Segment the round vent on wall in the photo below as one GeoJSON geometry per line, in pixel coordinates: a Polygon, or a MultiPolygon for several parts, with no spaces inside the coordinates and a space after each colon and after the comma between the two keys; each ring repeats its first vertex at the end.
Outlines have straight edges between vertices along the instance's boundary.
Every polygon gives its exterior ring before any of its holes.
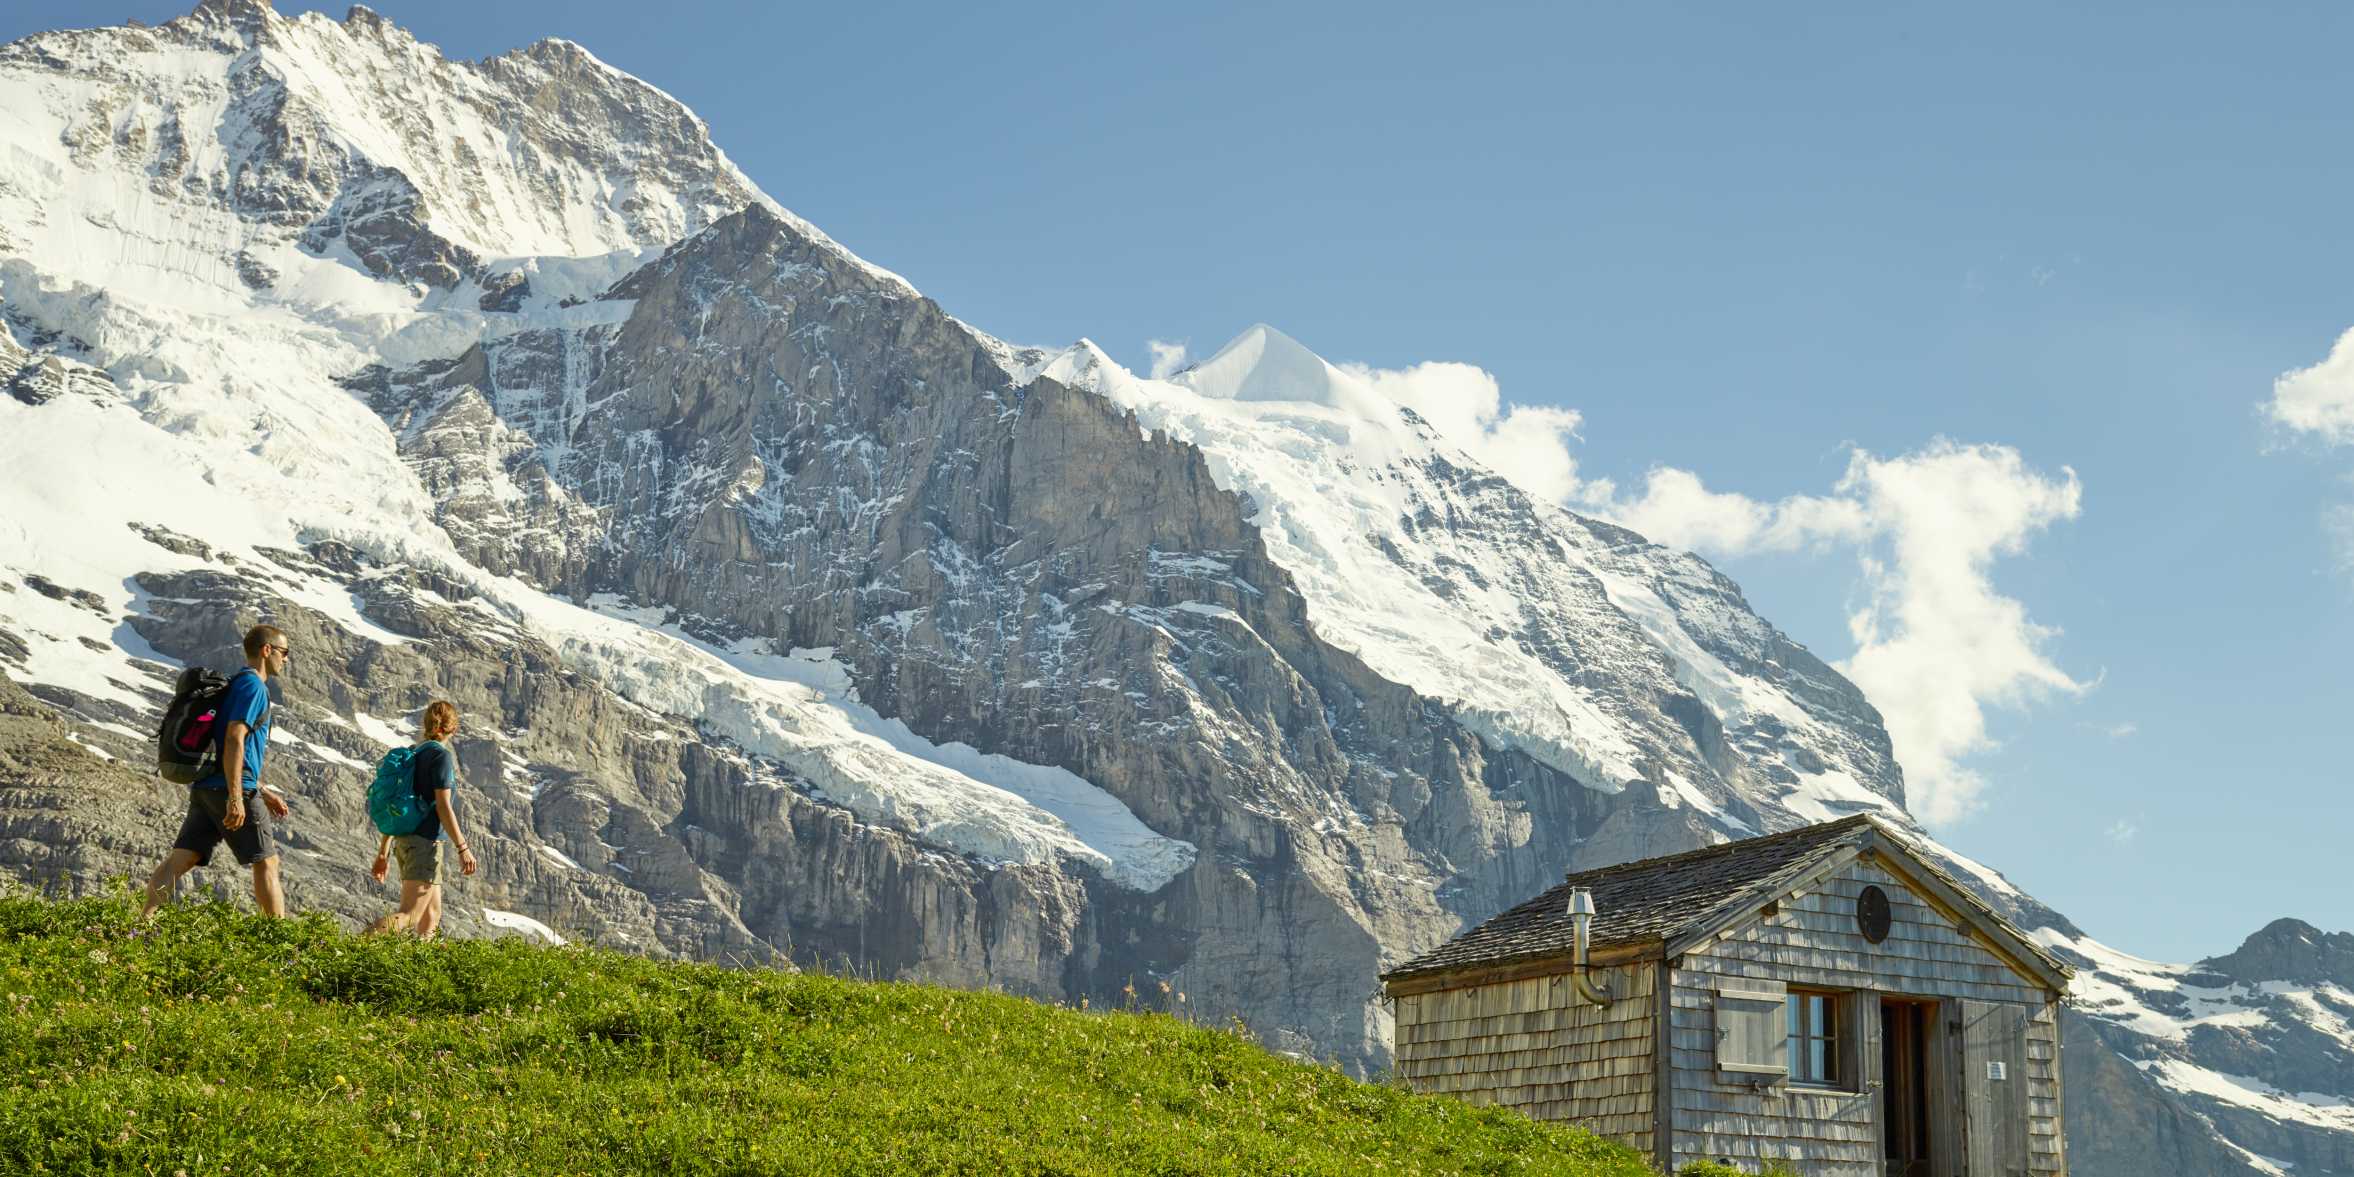
{"type": "Polygon", "coordinates": [[[1878,944],[1885,940],[1891,930],[1892,912],[1890,901],[1884,891],[1876,886],[1867,886],[1858,898],[1856,912],[1857,924],[1863,936],[1871,943],[1878,944]]]}

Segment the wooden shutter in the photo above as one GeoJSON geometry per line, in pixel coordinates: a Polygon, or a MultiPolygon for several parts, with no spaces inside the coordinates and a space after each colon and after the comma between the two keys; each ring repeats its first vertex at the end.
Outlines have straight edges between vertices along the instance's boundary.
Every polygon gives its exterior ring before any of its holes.
{"type": "Polygon", "coordinates": [[[1714,1014],[1718,1071],[1740,1075],[1788,1077],[1788,1029],[1785,1009],[1786,987],[1779,982],[1740,979],[1721,982],[1715,993],[1714,1014]]]}
{"type": "Polygon", "coordinates": [[[2027,1177],[2028,1171],[2026,1039],[2030,1010],[2025,1006],[1964,1000],[1960,1002],[1966,1177],[2027,1177]]]}

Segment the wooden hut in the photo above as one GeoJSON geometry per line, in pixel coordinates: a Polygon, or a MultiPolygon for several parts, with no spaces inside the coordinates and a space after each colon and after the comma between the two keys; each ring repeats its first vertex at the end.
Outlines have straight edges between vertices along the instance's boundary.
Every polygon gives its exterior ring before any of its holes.
{"type": "Polygon", "coordinates": [[[2018,1177],[2066,1173],[2057,1012],[2070,978],[2066,967],[1920,855],[1899,833],[1866,815],[1581,874],[1383,975],[1395,1012],[1396,1072],[1416,1090],[1518,1108],[1534,1118],[1573,1121],[1649,1154],[1664,1172],[1706,1158],[1753,1170],[1777,1160],[1810,1177],[2018,1177]],[[1572,905],[1591,895],[1590,943],[1581,969],[1572,905]]]}

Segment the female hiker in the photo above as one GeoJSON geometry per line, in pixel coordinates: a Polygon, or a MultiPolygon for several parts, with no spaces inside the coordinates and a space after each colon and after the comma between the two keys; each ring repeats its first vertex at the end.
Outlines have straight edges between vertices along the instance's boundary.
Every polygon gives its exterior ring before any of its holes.
{"type": "Polygon", "coordinates": [[[399,910],[377,921],[369,932],[412,931],[421,939],[429,939],[437,932],[442,915],[441,842],[445,835],[455,849],[463,875],[475,875],[478,865],[456,820],[454,808],[455,758],[444,742],[460,728],[457,710],[451,702],[436,700],[424,708],[419,743],[408,758],[417,815],[414,826],[405,834],[381,834],[378,852],[371,867],[371,876],[380,882],[386,879],[389,855],[398,862],[403,887],[399,910]]]}

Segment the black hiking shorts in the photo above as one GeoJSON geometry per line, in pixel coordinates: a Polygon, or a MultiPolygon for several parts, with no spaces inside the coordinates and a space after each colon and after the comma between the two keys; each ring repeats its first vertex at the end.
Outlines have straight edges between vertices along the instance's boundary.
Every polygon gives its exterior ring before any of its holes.
{"type": "Polygon", "coordinates": [[[208,865],[216,846],[226,840],[238,864],[248,866],[276,856],[268,811],[257,791],[245,794],[245,821],[237,830],[224,829],[228,795],[226,790],[192,788],[187,813],[172,848],[197,854],[197,866],[208,865]]]}

